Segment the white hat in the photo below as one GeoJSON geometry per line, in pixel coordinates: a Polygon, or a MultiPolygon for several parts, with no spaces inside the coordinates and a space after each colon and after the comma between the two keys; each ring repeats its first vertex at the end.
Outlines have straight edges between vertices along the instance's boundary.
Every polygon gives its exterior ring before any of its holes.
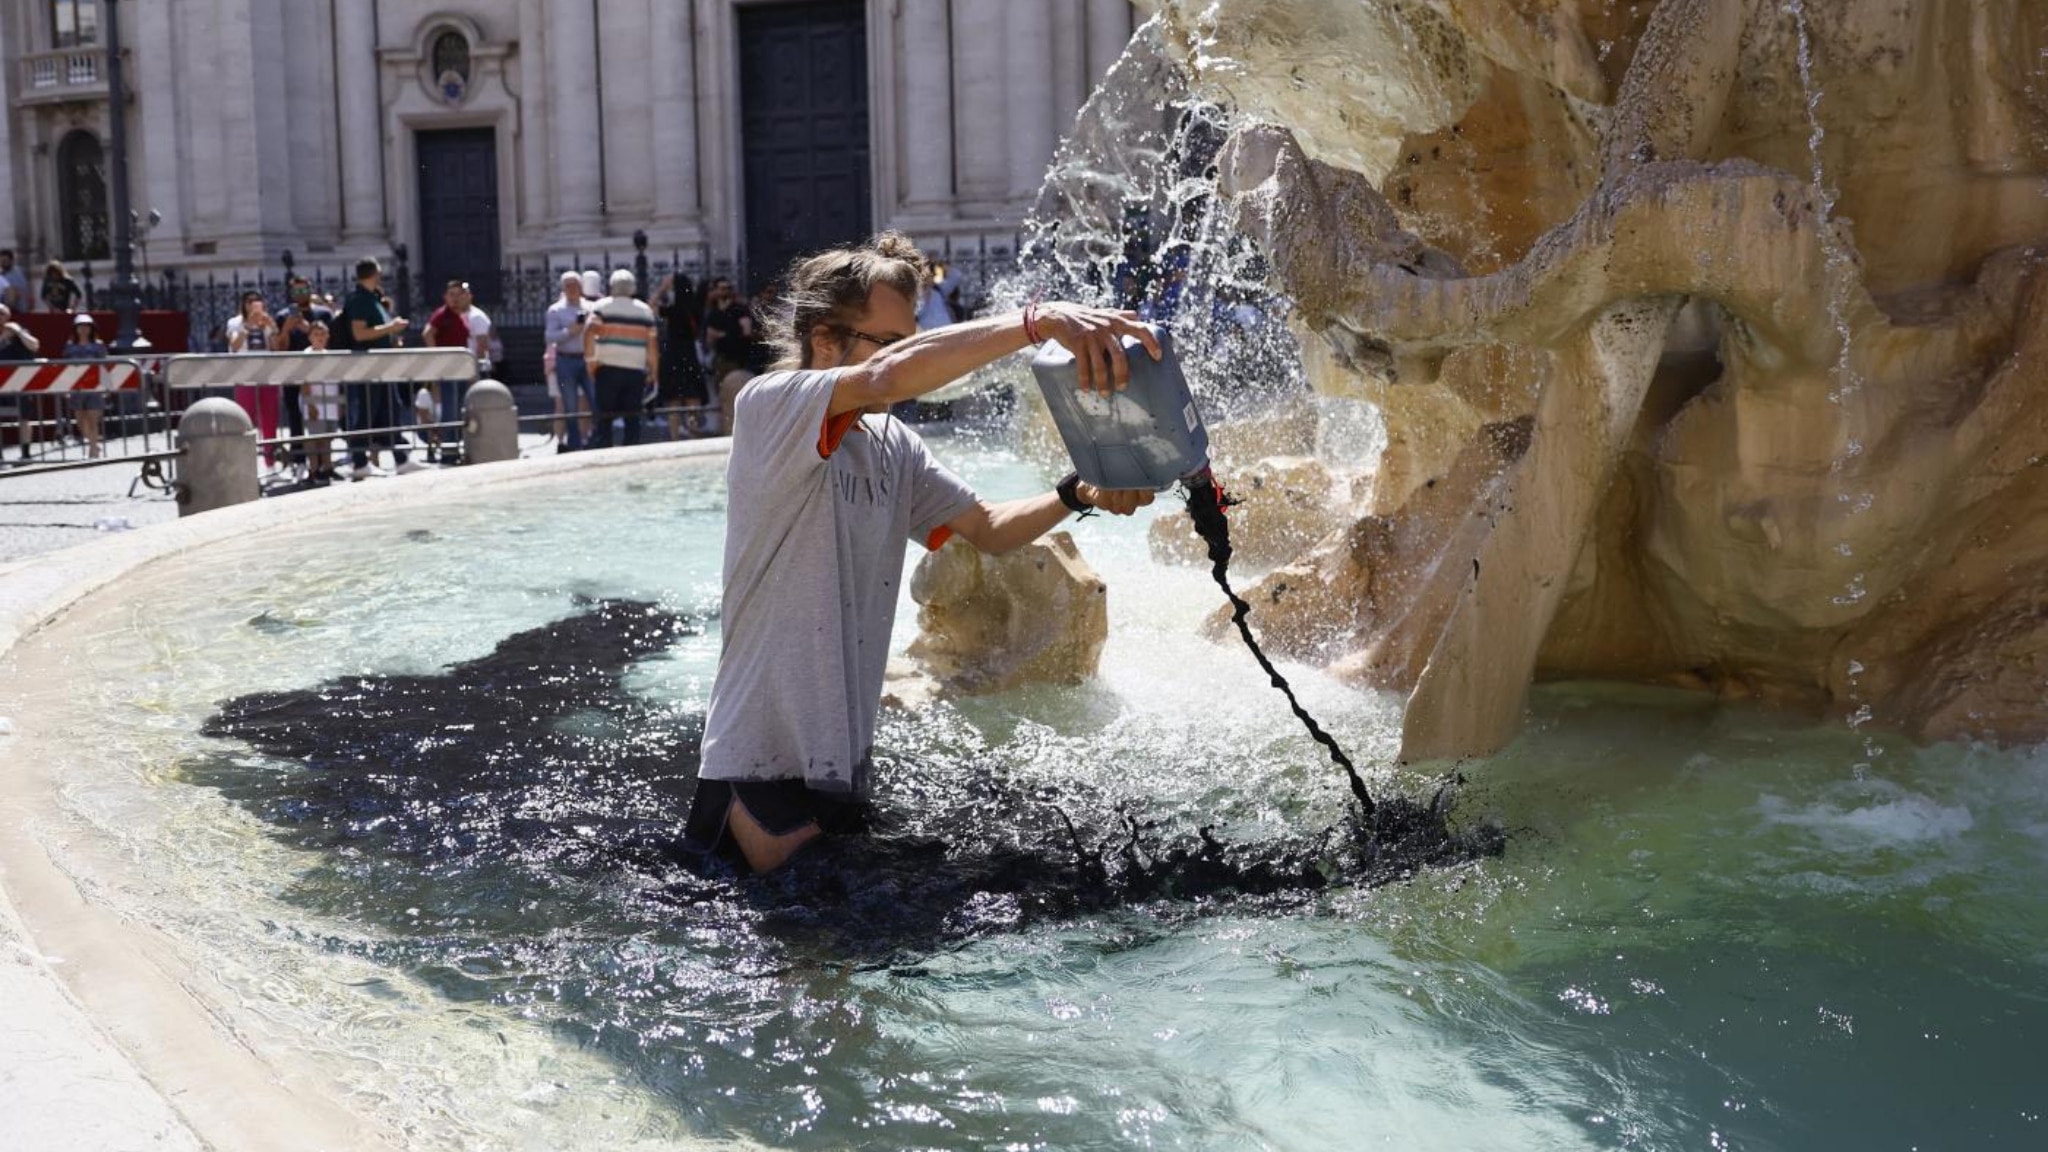
{"type": "Polygon", "coordinates": [[[614,294],[631,294],[636,286],[636,278],[630,270],[621,268],[616,270],[610,275],[609,282],[611,290],[614,294]]]}
{"type": "Polygon", "coordinates": [[[82,325],[91,326],[96,328],[96,323],[91,315],[86,313],[80,313],[75,315],[72,321],[72,328],[82,325]]]}
{"type": "Polygon", "coordinates": [[[603,281],[599,273],[594,270],[587,270],[581,273],[582,290],[585,296],[594,298],[604,293],[603,281]]]}
{"type": "Polygon", "coordinates": [[[565,285],[573,281],[581,288],[582,278],[580,273],[574,270],[566,270],[561,273],[559,279],[559,284],[565,285]]]}

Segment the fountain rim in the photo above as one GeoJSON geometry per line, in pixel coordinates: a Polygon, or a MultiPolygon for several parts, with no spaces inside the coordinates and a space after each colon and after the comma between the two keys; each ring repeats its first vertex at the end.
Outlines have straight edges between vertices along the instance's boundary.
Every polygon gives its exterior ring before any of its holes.
{"type": "MultiPolygon", "coordinates": [[[[33,717],[20,716],[13,732],[0,734],[0,937],[19,940],[29,989],[66,1050],[92,1052],[92,1064],[34,1082],[58,1089],[72,1107],[136,1117],[168,1115],[206,1148],[403,1147],[402,1134],[349,1107],[345,1085],[301,1073],[235,1037],[229,1005],[196,992],[204,976],[154,924],[130,922],[79,886],[48,845],[67,840],[57,781],[38,765],[40,744],[63,739],[61,730],[39,731],[33,717]]],[[[74,608],[157,563],[251,535],[335,523],[357,513],[418,507],[481,490],[541,484],[599,470],[728,457],[730,439],[718,438],[545,456],[254,501],[124,533],[0,567],[0,668],[17,662],[23,642],[74,608]]]]}

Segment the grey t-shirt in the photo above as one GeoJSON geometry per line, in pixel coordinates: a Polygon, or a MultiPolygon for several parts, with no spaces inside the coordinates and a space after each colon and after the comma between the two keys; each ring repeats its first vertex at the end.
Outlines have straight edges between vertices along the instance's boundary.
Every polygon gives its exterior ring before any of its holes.
{"type": "Polygon", "coordinates": [[[723,644],[707,716],[700,776],[725,780],[804,779],[814,790],[856,792],[863,784],[858,770],[871,748],[908,541],[932,548],[944,542],[944,525],[975,504],[973,490],[932,458],[920,438],[897,420],[848,414],[827,422],[835,371],[774,372],[751,381],[737,399],[728,476],[728,511],[722,606],[723,644]]]}

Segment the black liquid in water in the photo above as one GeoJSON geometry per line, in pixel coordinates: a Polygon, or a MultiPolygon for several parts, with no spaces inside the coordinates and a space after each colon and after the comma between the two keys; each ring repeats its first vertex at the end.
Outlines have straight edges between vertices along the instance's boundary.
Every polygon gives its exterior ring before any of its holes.
{"type": "Polygon", "coordinates": [[[1143,901],[1312,891],[1333,883],[1373,884],[1499,852],[1501,838],[1494,829],[1453,830],[1446,819],[1446,791],[1425,805],[1393,797],[1377,804],[1372,815],[1311,836],[1260,843],[1225,843],[1203,827],[1177,832],[1101,796],[1059,795],[1012,786],[984,765],[922,763],[917,768],[963,776],[975,802],[919,811],[916,796],[887,786],[905,767],[879,751],[871,834],[819,843],[781,876],[740,879],[677,839],[695,784],[702,717],[661,711],[631,696],[619,682],[629,665],[700,629],[693,621],[648,603],[607,601],[567,619],[508,637],[489,655],[428,676],[350,677],[310,690],[256,694],[229,701],[203,726],[205,735],[242,740],[272,759],[300,762],[305,768],[249,782],[214,781],[308,847],[350,847],[415,859],[436,870],[487,861],[514,861],[527,870],[686,869],[706,881],[739,886],[779,926],[808,928],[831,951],[866,957],[940,946],[985,927],[1013,928],[1025,920],[1109,909],[1143,901]],[[1011,898],[1017,909],[996,925],[979,924],[973,910],[993,897],[1011,898]],[[1107,811],[1113,822],[1077,822],[1076,813],[1107,811]]]}
{"type": "MultiPolygon", "coordinates": [[[[869,1062],[852,1050],[893,1043],[864,1035],[835,972],[878,966],[914,973],[919,960],[976,939],[1066,917],[1111,915],[1104,940],[1156,933],[1180,918],[1224,906],[1251,911],[1300,907],[1329,885],[1373,885],[1500,852],[1496,828],[1453,829],[1442,793],[1426,804],[1385,796],[1370,820],[1249,844],[1149,815],[1127,798],[1072,785],[1059,792],[1012,783],[990,756],[877,754],[872,834],[821,841],[773,877],[739,877],[678,842],[695,783],[702,717],[637,699],[621,682],[630,666],[701,630],[700,623],[646,602],[599,601],[563,620],[505,638],[491,654],[432,675],[350,676],[309,690],[254,694],[225,702],[202,731],[252,746],[265,761],[224,755],[188,767],[188,776],[258,813],[286,841],[323,854],[286,896],[317,912],[382,930],[368,939],[315,942],[403,968],[453,999],[507,1003],[569,1028],[659,1090],[687,1094],[709,1082],[753,1084],[763,1124],[789,1107],[755,1061],[719,1048],[720,1013],[750,1014],[763,996],[812,1004],[769,1027],[793,1048],[846,1057],[849,1085],[869,1062]]],[[[750,1126],[746,1093],[721,1105],[750,1126]]]]}

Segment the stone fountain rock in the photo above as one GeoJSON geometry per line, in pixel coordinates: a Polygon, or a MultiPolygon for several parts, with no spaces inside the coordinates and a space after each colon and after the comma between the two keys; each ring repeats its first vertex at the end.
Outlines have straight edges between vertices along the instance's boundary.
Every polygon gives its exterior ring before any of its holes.
{"type": "Polygon", "coordinates": [[[1108,631],[1106,585],[1083,559],[1069,532],[1057,532],[1002,556],[987,556],[959,539],[924,557],[912,574],[911,595],[919,605],[919,635],[909,647],[906,660],[891,661],[886,702],[913,710],[937,696],[1002,692],[1034,683],[1076,684],[1095,676],[1108,631]]]}
{"type": "Polygon", "coordinates": [[[2047,305],[2039,244],[2048,239],[2048,5],[1918,0],[1882,5],[1665,0],[1659,4],[1174,0],[1161,5],[1163,38],[1194,76],[1269,125],[1239,131],[1221,156],[1221,185],[1291,297],[1313,384],[1380,403],[1389,437],[1369,508],[1247,593],[1275,649],[1408,694],[1402,752],[1412,758],[1482,754],[1514,737],[1532,678],[1589,675],[1693,684],[1864,717],[1926,737],[2048,738],[2048,515],[2047,305]]]}

